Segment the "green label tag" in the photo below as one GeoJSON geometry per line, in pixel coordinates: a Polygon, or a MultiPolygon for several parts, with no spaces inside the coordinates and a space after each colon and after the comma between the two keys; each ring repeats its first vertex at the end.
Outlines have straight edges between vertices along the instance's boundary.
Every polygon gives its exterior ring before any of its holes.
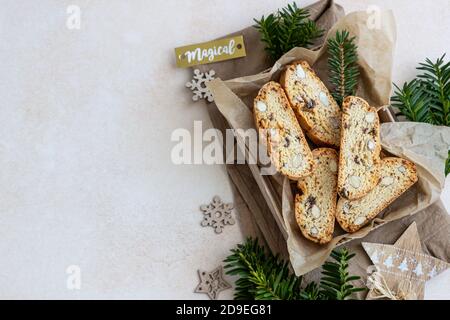
{"type": "Polygon", "coordinates": [[[232,37],[203,43],[195,44],[177,48],[175,50],[177,67],[184,68],[202,64],[206,64],[216,62],[238,58],[246,56],[246,52],[244,43],[243,36],[235,36],[237,37],[232,37]]]}

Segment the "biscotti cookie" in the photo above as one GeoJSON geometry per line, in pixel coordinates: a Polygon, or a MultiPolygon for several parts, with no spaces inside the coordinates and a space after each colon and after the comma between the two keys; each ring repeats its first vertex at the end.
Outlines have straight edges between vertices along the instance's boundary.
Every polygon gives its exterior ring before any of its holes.
{"type": "Polygon", "coordinates": [[[313,166],[313,160],[311,151],[285,94],[282,88],[278,83],[271,81],[264,85],[260,90],[254,101],[254,113],[256,125],[259,130],[261,138],[266,145],[272,162],[278,171],[287,176],[291,179],[296,180],[311,173],[313,166]]]}
{"type": "Polygon", "coordinates": [[[381,161],[380,170],[381,176],[376,187],[372,190],[364,197],[356,200],[349,200],[342,198],[339,199],[336,212],[336,218],[341,227],[348,232],[354,232],[358,230],[369,222],[391,203],[408,189],[418,180],[415,165],[411,162],[404,159],[392,157],[388,157],[381,161]]]}
{"type": "Polygon", "coordinates": [[[340,135],[341,113],[340,109],[331,94],[306,61],[298,61],[288,66],[281,77],[280,83],[285,90],[289,100],[299,121],[301,126],[306,132],[309,138],[317,145],[326,145],[338,147],[340,143],[340,135]]]}
{"type": "Polygon", "coordinates": [[[322,244],[328,243],[332,238],[334,228],[337,193],[337,182],[338,154],[334,149],[328,148],[320,148],[312,151],[314,159],[314,169],[312,174],[298,181],[298,187],[302,192],[302,194],[297,194],[295,198],[295,217],[302,233],[305,237],[315,242],[322,244]]]}
{"type": "Polygon", "coordinates": [[[375,187],[378,182],[379,176],[380,150],[381,150],[379,132],[379,119],[376,109],[370,106],[366,101],[358,97],[350,96],[344,99],[342,112],[341,133],[341,143],[339,160],[338,181],[338,191],[340,196],[352,200],[362,197],[375,187]]]}

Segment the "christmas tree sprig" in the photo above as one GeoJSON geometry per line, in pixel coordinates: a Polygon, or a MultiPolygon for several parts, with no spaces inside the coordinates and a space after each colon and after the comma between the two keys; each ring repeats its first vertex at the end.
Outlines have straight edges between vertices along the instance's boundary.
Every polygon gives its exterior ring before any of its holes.
{"type": "Polygon", "coordinates": [[[236,282],[235,300],[289,300],[298,299],[300,291],[301,277],[297,277],[290,272],[287,263],[270,253],[266,254],[264,248],[258,245],[257,239],[253,240],[249,238],[243,244],[239,244],[236,248],[231,250],[232,254],[226,258],[225,272],[230,275],[237,275],[240,277],[236,282]]]}
{"type": "MultiPolygon", "coordinates": [[[[394,84],[395,88],[394,94],[391,98],[391,105],[395,108],[410,121],[423,122],[438,125],[450,126],[450,62],[444,62],[445,54],[434,62],[427,58],[424,63],[420,63],[417,69],[421,71],[416,78],[409,82],[405,82],[401,88],[394,84]]],[[[449,150],[445,168],[445,175],[450,174],[450,150],[449,150]]]]}
{"type": "Polygon", "coordinates": [[[326,298],[333,300],[344,300],[352,295],[353,293],[365,290],[364,288],[355,287],[350,283],[361,278],[358,276],[350,276],[348,270],[349,262],[356,254],[350,254],[345,248],[340,251],[333,251],[330,256],[337,262],[327,262],[322,266],[323,270],[322,273],[323,276],[320,282],[321,292],[326,298]]]}
{"type": "Polygon", "coordinates": [[[439,125],[450,126],[450,61],[446,63],[444,62],[445,54],[434,63],[430,59],[426,59],[425,63],[420,63],[420,67],[416,68],[424,73],[418,75],[418,77],[424,85],[423,89],[431,98],[429,106],[432,123],[439,125]]]}
{"type": "Polygon", "coordinates": [[[394,95],[391,99],[391,104],[393,107],[397,107],[406,118],[412,121],[419,122],[431,123],[431,116],[429,111],[427,107],[431,99],[421,87],[423,84],[417,79],[415,79],[410,82],[405,82],[401,88],[394,84],[395,90],[394,95]]]}
{"type": "Polygon", "coordinates": [[[292,3],[274,13],[270,14],[266,17],[262,16],[260,20],[254,19],[256,24],[254,27],[261,33],[261,41],[265,43],[265,49],[272,60],[276,60],[294,47],[307,47],[313,43],[313,40],[321,36],[324,32],[318,28],[315,22],[309,19],[309,13],[306,9],[297,7],[296,3],[292,3]]]}
{"type": "Polygon", "coordinates": [[[348,272],[349,262],[354,255],[349,253],[345,248],[339,251],[333,251],[331,257],[337,262],[327,262],[323,265],[322,278],[319,285],[313,282],[309,283],[304,289],[301,289],[302,277],[297,277],[290,271],[288,263],[270,253],[266,253],[263,247],[259,245],[256,239],[248,238],[243,244],[239,244],[236,248],[231,250],[232,254],[226,258],[225,263],[226,274],[235,275],[240,276],[236,283],[235,299],[240,300],[325,300],[330,299],[341,300],[349,298],[355,292],[366,290],[363,288],[356,288],[350,283],[360,278],[357,276],[350,276],[348,272]]]}
{"type": "Polygon", "coordinates": [[[341,105],[345,97],[354,94],[355,92],[358,81],[359,73],[357,62],[358,57],[357,54],[357,47],[354,42],[355,37],[350,37],[348,31],[344,30],[340,31],[337,31],[335,37],[328,39],[328,52],[329,56],[328,60],[329,78],[330,82],[333,86],[332,94],[337,103],[341,105]]]}

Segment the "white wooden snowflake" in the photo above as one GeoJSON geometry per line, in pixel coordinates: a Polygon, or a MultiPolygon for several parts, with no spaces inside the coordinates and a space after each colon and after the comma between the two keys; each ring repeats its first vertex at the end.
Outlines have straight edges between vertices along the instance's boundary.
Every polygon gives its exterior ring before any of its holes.
{"type": "Polygon", "coordinates": [[[194,72],[193,79],[189,82],[186,83],[186,87],[190,88],[193,93],[192,100],[197,101],[200,99],[205,99],[210,102],[214,101],[211,93],[206,86],[206,83],[214,79],[215,72],[214,70],[210,70],[204,73],[200,72],[200,69],[195,69],[194,72]]]}
{"type": "Polygon", "coordinates": [[[233,203],[223,203],[219,197],[215,196],[210,204],[199,206],[204,215],[203,222],[202,220],[201,225],[205,227],[210,226],[214,228],[216,233],[221,233],[226,224],[231,225],[235,224],[235,221],[232,215],[233,203]]]}

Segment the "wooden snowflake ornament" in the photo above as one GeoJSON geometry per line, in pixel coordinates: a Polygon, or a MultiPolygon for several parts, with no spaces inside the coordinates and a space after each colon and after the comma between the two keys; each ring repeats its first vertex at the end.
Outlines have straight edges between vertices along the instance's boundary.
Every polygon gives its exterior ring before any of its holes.
{"type": "Polygon", "coordinates": [[[194,72],[193,79],[189,82],[186,83],[186,87],[190,88],[193,93],[192,100],[197,101],[200,99],[205,99],[209,102],[213,102],[213,97],[206,85],[207,82],[213,80],[215,75],[215,70],[210,70],[204,73],[200,72],[200,69],[195,69],[194,72]]]}
{"type": "Polygon", "coordinates": [[[200,224],[204,227],[209,226],[213,227],[216,233],[221,233],[226,225],[234,225],[235,221],[232,215],[233,203],[223,203],[219,197],[215,196],[210,204],[206,205],[201,205],[200,208],[204,215],[203,221],[200,224]]]}

